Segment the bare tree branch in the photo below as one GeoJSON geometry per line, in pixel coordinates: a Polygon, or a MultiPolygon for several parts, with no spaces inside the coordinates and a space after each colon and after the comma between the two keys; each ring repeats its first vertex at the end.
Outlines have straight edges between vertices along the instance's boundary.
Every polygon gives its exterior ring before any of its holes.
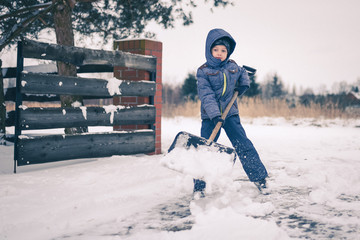
{"type": "Polygon", "coordinates": [[[41,17],[41,15],[45,14],[52,10],[52,8],[56,5],[52,4],[41,11],[37,11],[30,17],[24,20],[18,24],[14,25],[10,32],[4,35],[2,39],[0,39],[0,52],[1,52],[3,48],[7,45],[14,39],[18,36],[33,22],[41,17]]]}
{"type": "Polygon", "coordinates": [[[50,3],[39,4],[24,8],[19,9],[15,11],[5,14],[1,16],[0,15],[0,20],[2,20],[11,17],[16,17],[17,15],[22,13],[31,11],[37,9],[45,8],[53,4],[51,3],[53,2],[48,2],[50,3]]]}
{"type": "MultiPolygon", "coordinates": [[[[29,7],[22,8],[17,10],[0,16],[0,20],[7,19],[5,18],[15,17],[20,14],[22,13],[31,11],[37,9],[45,8],[53,4],[51,3],[53,2],[50,2],[41,4],[33,5],[29,7]]],[[[68,0],[70,3],[75,5],[78,2],[84,3],[85,2],[95,2],[99,0],[68,0]]]]}

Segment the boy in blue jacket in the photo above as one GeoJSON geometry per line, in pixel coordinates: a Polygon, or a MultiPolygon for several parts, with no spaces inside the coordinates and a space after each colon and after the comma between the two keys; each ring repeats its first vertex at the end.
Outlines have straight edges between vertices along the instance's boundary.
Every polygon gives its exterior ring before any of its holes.
{"type": "MultiPolygon", "coordinates": [[[[245,131],[240,122],[238,111],[237,102],[235,101],[230,110],[224,122],[221,117],[223,111],[232,98],[234,91],[238,91],[239,97],[249,88],[250,82],[248,75],[245,69],[237,65],[234,61],[229,59],[235,48],[236,43],[230,34],[222,29],[213,29],[208,34],[206,41],[206,50],[205,48],[206,63],[197,69],[197,87],[199,98],[201,102],[201,117],[202,121],[201,132],[201,136],[208,139],[217,123],[222,122],[222,126],[236,151],[244,169],[251,182],[254,182],[260,191],[266,187],[266,178],[268,175],[266,170],[260,159],[258,154],[252,143],[247,137],[245,131]]],[[[194,179],[194,192],[199,192],[203,194],[206,184],[203,180],[194,179]]],[[[216,142],[220,134],[221,129],[214,140],[216,142]]]]}

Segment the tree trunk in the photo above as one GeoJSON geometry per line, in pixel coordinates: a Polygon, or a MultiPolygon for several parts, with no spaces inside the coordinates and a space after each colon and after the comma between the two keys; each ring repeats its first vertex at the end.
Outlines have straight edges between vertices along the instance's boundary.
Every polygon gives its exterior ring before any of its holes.
{"type": "Polygon", "coordinates": [[[3,79],[2,70],[2,61],[0,58],[0,145],[4,145],[6,144],[5,139],[5,135],[6,131],[5,127],[6,109],[4,93],[3,79]]]}
{"type": "MultiPolygon", "coordinates": [[[[54,20],[56,36],[57,44],[69,46],[74,46],[74,35],[72,25],[72,18],[71,20],[72,12],[72,8],[69,3],[71,1],[53,0],[53,2],[58,4],[54,10],[54,20]]],[[[58,75],[71,76],[77,76],[76,66],[62,62],[57,61],[58,75]]],[[[72,103],[78,102],[83,106],[83,100],[81,96],[75,96],[64,95],[60,96],[61,102],[61,107],[72,107],[72,103]]],[[[64,133],[69,134],[87,132],[87,127],[80,127],[76,128],[66,128],[64,133]]]]}

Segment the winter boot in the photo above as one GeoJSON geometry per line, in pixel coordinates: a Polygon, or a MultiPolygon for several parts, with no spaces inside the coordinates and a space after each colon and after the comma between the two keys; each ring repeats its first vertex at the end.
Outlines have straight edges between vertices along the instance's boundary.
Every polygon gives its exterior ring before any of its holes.
{"type": "Polygon", "coordinates": [[[257,187],[260,192],[264,192],[262,191],[265,190],[267,187],[266,183],[266,179],[265,179],[258,181],[254,182],[255,186],[257,187]]]}
{"type": "Polygon", "coordinates": [[[204,193],[206,186],[206,182],[202,180],[196,179],[194,179],[194,186],[193,193],[194,199],[204,198],[205,197],[205,193],[204,193]]]}

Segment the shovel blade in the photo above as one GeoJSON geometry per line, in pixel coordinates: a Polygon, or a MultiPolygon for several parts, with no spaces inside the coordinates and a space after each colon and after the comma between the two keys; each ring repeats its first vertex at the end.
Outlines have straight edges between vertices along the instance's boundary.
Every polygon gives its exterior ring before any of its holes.
{"type": "Polygon", "coordinates": [[[215,142],[212,142],[208,143],[208,140],[204,138],[182,131],[177,134],[172,144],[168,150],[170,153],[173,149],[177,148],[181,148],[188,149],[192,146],[195,148],[203,147],[208,148],[212,151],[214,151],[226,154],[232,155],[234,163],[236,159],[236,153],[234,149],[220,144],[215,142]]]}

